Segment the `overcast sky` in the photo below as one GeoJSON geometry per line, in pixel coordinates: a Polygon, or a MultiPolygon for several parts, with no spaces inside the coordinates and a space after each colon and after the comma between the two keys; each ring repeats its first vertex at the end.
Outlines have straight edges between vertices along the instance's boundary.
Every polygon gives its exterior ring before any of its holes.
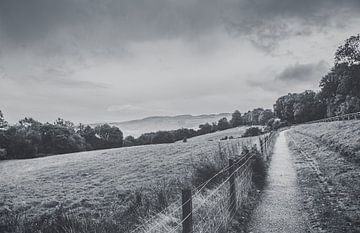
{"type": "Polygon", "coordinates": [[[111,121],[120,121],[155,115],[195,114],[229,112],[238,109],[243,112],[254,107],[271,108],[277,97],[289,93],[318,88],[319,79],[326,73],[333,63],[333,55],[337,47],[347,38],[360,32],[360,0],[151,0],[0,0],[0,108],[8,121],[13,123],[28,115],[38,120],[52,122],[59,116],[71,121],[85,123],[111,121]]]}

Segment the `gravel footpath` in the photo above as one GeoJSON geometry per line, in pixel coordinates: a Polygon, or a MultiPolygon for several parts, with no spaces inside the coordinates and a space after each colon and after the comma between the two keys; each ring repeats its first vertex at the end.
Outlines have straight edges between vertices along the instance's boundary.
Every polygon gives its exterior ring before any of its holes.
{"type": "Polygon", "coordinates": [[[296,174],[290,154],[285,136],[285,132],[283,130],[280,134],[276,142],[269,169],[267,180],[268,183],[263,192],[261,202],[255,210],[249,228],[251,233],[268,232],[287,232],[296,233],[309,232],[307,229],[303,213],[303,207],[301,194],[297,185],[296,174]]]}

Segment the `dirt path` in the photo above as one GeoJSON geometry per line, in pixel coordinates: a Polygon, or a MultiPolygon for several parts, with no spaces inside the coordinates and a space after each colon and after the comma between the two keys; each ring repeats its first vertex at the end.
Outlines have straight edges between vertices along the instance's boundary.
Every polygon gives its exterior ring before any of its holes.
{"type": "Polygon", "coordinates": [[[297,186],[296,174],[290,154],[285,136],[285,132],[283,130],[280,134],[276,142],[271,162],[267,179],[268,183],[263,192],[261,202],[254,212],[250,226],[250,232],[254,233],[271,232],[287,232],[297,233],[308,232],[306,229],[306,223],[302,214],[303,208],[301,197],[301,194],[297,186]]]}

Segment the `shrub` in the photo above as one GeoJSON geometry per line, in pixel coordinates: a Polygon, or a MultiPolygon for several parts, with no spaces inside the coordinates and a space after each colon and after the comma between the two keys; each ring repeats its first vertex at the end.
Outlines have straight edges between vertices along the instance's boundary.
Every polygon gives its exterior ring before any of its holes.
{"type": "Polygon", "coordinates": [[[221,140],[228,140],[228,136],[226,136],[220,139],[221,140]]]}
{"type": "Polygon", "coordinates": [[[3,159],[5,159],[7,154],[7,153],[6,149],[4,149],[0,148],[0,160],[3,159]]]}
{"type": "Polygon", "coordinates": [[[173,134],[167,131],[158,131],[158,133],[157,131],[151,141],[152,144],[171,143],[175,142],[174,141],[174,139],[173,134]]]}
{"type": "Polygon", "coordinates": [[[265,184],[266,172],[266,165],[262,155],[261,154],[257,149],[256,147],[253,147],[250,152],[250,153],[254,155],[254,161],[252,165],[253,175],[252,180],[256,188],[262,190],[265,184]]]}
{"type": "MultiPolygon", "coordinates": [[[[228,160],[227,162],[228,155],[226,154],[222,151],[220,145],[219,147],[219,152],[215,154],[212,156],[206,156],[202,157],[198,162],[193,163],[194,172],[193,173],[192,180],[192,184],[196,187],[200,187],[215,175],[221,171],[222,169],[228,165],[228,160]]],[[[206,185],[207,187],[211,187],[216,184],[220,182],[227,176],[227,172],[223,172],[206,185]]]]}
{"type": "Polygon", "coordinates": [[[248,128],[245,132],[242,137],[248,137],[257,136],[262,134],[262,130],[260,128],[256,127],[252,127],[248,128]]]}
{"type": "Polygon", "coordinates": [[[136,139],[132,136],[128,136],[124,139],[123,146],[125,147],[136,146],[137,144],[136,139]]]}

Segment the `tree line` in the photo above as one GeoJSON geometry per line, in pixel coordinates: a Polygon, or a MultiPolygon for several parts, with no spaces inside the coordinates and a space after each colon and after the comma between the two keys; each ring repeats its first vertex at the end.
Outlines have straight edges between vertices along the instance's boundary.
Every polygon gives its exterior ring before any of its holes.
{"type": "Polygon", "coordinates": [[[53,123],[42,123],[32,118],[26,118],[19,120],[18,124],[9,125],[5,120],[0,110],[0,159],[15,159],[40,157],[50,155],[102,149],[154,144],[171,143],[193,137],[214,132],[244,125],[249,125],[266,124],[267,121],[274,116],[271,110],[265,110],[261,108],[257,108],[242,115],[237,109],[233,114],[230,122],[224,117],[217,122],[201,124],[198,129],[191,129],[183,128],[175,130],[145,133],[137,138],[130,136],[123,138],[123,133],[119,128],[105,124],[94,127],[82,124],[76,125],[69,121],[59,118],[53,123]]]}
{"type": "Polygon", "coordinates": [[[360,112],[360,34],[347,39],[343,45],[339,46],[335,53],[335,61],[333,66],[327,74],[321,78],[319,85],[321,91],[315,92],[311,90],[307,90],[301,93],[290,93],[277,99],[277,100],[274,106],[274,112],[277,117],[289,124],[295,124],[349,113],[360,112]]]}
{"type": "Polygon", "coordinates": [[[39,157],[49,155],[84,151],[89,150],[114,148],[123,146],[123,133],[116,127],[112,127],[106,124],[97,126],[94,129],[89,126],[84,127],[83,125],[75,126],[72,122],[64,120],[60,118],[53,123],[41,123],[31,118],[25,118],[19,121],[17,124],[9,126],[0,110],[0,148],[6,149],[1,151],[0,156],[7,159],[30,158],[39,157]]]}

